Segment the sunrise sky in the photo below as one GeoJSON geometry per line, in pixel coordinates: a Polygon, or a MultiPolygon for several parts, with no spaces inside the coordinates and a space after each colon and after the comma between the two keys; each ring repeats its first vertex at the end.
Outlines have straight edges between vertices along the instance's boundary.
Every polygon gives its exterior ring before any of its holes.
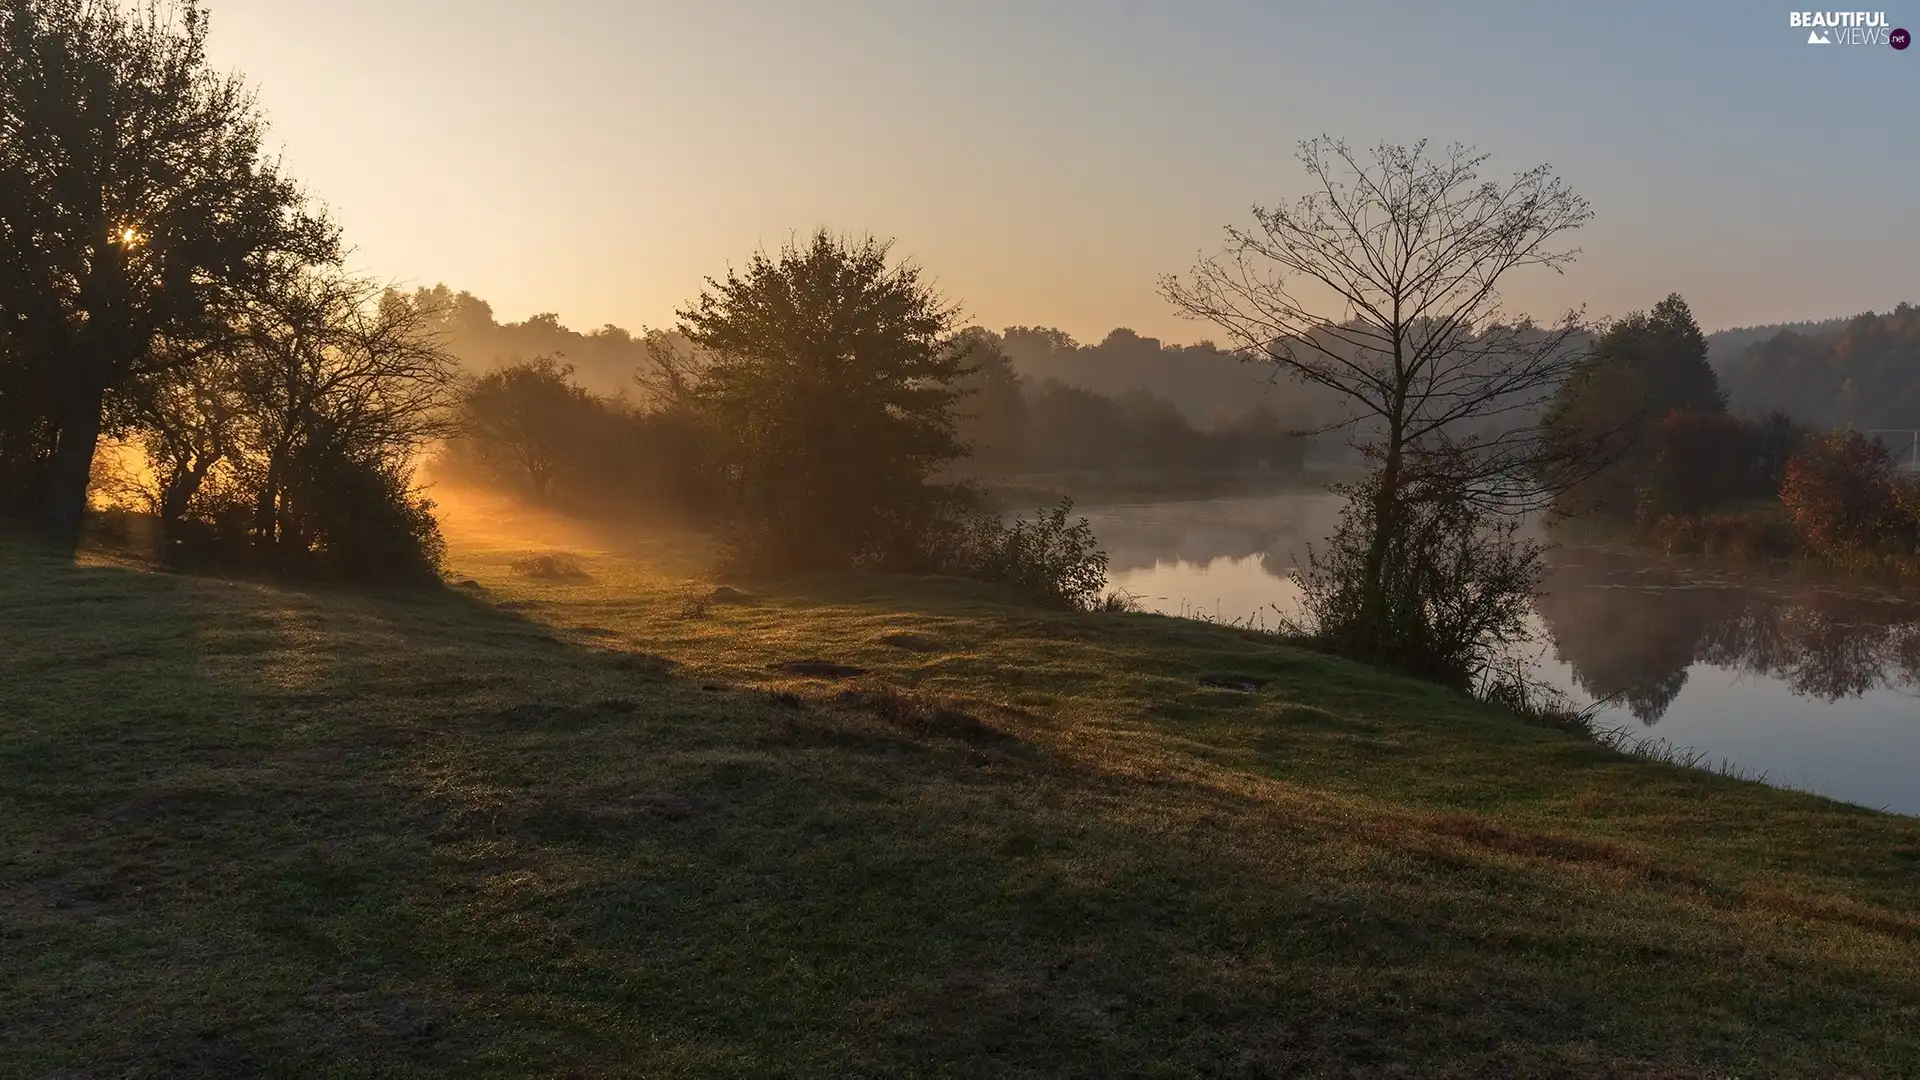
{"type": "MultiPolygon", "coordinates": [[[[1920,298],[1914,177],[1920,176],[1920,49],[1808,45],[1784,9],[1749,3],[1454,4],[990,1],[753,3],[617,0],[213,0],[215,60],[255,83],[289,165],[345,225],[357,268],[409,284],[446,283],[489,299],[502,321],[555,310],[569,326],[665,326],[706,274],[815,226],[894,237],[981,325],[1050,324],[1095,341],[1117,324],[1176,341],[1206,337],[1157,298],[1155,279],[1216,248],[1222,225],[1302,191],[1294,144],[1321,131],[1364,144],[1422,138],[1478,144],[1499,173],[1547,161],[1592,202],[1598,218],[1579,238],[1586,255],[1567,276],[1516,280],[1508,306],[1547,315],[1571,305],[1618,315],[1679,290],[1707,328],[1843,314],[1920,298]]],[[[1887,13],[1893,25],[1920,29],[1920,5],[1887,13]]]]}

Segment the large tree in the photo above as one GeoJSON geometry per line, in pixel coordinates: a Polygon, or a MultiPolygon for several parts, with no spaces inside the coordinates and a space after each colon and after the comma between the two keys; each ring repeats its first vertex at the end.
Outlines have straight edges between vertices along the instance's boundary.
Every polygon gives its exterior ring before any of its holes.
{"type": "Polygon", "coordinates": [[[744,559],[764,569],[799,569],[885,558],[914,543],[929,514],[951,501],[956,491],[936,481],[936,473],[965,454],[953,413],[969,363],[951,341],[957,316],[909,264],[889,262],[889,246],[871,239],[845,240],[821,231],[802,244],[789,243],[776,254],[760,253],[722,279],[711,279],[701,296],[680,313],[680,333],[704,359],[689,391],[710,424],[736,495],[735,535],[744,559]]]}
{"type": "Polygon", "coordinates": [[[1557,444],[1569,449],[1599,445],[1607,448],[1608,466],[1562,492],[1562,509],[1571,512],[1595,511],[1617,517],[1632,517],[1653,459],[1656,428],[1673,413],[1719,415],[1726,412],[1726,398],[1709,363],[1707,343],[1684,300],[1672,293],[1647,312],[1636,312],[1609,324],[1555,394],[1546,413],[1545,430],[1557,444]]]}
{"type": "Polygon", "coordinates": [[[31,387],[43,405],[43,510],[58,536],[76,539],[92,460],[107,408],[122,390],[193,350],[155,348],[162,338],[209,340],[218,336],[234,301],[264,283],[274,262],[332,261],[338,254],[338,236],[262,148],[263,122],[253,96],[238,79],[212,71],[206,54],[207,14],[195,0],[117,4],[83,0],[14,0],[0,8],[0,318],[11,341],[7,362],[22,367],[7,380],[31,387]]]}
{"type": "Polygon", "coordinates": [[[1388,606],[1432,599],[1389,582],[1390,556],[1404,548],[1415,522],[1474,523],[1475,515],[1425,513],[1419,504],[1444,499],[1483,514],[1526,509],[1583,467],[1557,454],[1529,420],[1576,365],[1580,327],[1575,312],[1544,326],[1504,312],[1498,288],[1514,271],[1563,268],[1578,252],[1563,241],[1591,217],[1588,205],[1542,165],[1494,182],[1479,177],[1485,156],[1458,145],[1433,153],[1425,143],[1356,152],[1343,142],[1322,138],[1302,143],[1300,155],[1311,190],[1290,206],[1254,209],[1252,228],[1229,227],[1225,252],[1200,262],[1189,278],[1167,277],[1163,293],[1184,315],[1214,325],[1236,349],[1345,404],[1336,422],[1350,427],[1377,468],[1353,494],[1367,503],[1353,519],[1363,549],[1351,561],[1357,618],[1377,625],[1398,617],[1388,606]]]}

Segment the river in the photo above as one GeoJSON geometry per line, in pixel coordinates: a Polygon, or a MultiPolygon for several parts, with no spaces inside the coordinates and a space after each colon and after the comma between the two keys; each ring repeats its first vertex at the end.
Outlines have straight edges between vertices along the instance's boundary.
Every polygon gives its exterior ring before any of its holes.
{"type": "MultiPolygon", "coordinates": [[[[1581,704],[1612,697],[1600,721],[1688,748],[1774,783],[1899,813],[1920,814],[1920,592],[1825,581],[1626,551],[1568,547],[1555,550],[1545,594],[1535,606],[1535,647],[1527,650],[1537,676],[1581,704]]],[[[1289,496],[1083,508],[1111,559],[1110,580],[1152,611],[1267,627],[1298,613],[1298,592],[1287,576],[1311,543],[1331,531],[1340,506],[1332,495],[1289,496]]]]}

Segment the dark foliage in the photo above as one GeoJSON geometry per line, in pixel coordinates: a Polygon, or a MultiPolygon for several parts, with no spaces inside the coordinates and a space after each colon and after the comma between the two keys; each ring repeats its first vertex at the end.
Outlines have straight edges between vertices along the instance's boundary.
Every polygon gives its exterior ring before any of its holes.
{"type": "Polygon", "coordinates": [[[1722,363],[1722,376],[1736,407],[1751,411],[1786,410],[1802,421],[1818,427],[1854,426],[1863,429],[1920,429],[1920,308],[1904,303],[1884,315],[1868,312],[1846,320],[1778,332],[1722,363]]]}
{"type": "Polygon", "coordinates": [[[1371,488],[1382,481],[1377,473],[1362,484],[1339,491],[1349,499],[1336,530],[1323,546],[1309,546],[1308,569],[1295,575],[1309,620],[1303,629],[1321,648],[1467,691],[1528,635],[1525,621],[1545,575],[1544,547],[1522,536],[1519,519],[1486,516],[1446,484],[1444,469],[1412,491],[1402,492],[1399,527],[1389,533],[1378,577],[1385,601],[1370,605],[1367,573],[1380,531],[1370,516],[1378,502],[1371,488]]]}
{"type": "MultiPolygon", "coordinates": [[[[1556,506],[1567,515],[1596,512],[1617,520],[1631,520],[1641,507],[1641,485],[1660,448],[1654,445],[1654,430],[1672,413],[1712,415],[1725,413],[1725,398],[1707,361],[1707,343],[1683,299],[1672,294],[1647,313],[1635,313],[1608,326],[1549,404],[1543,426],[1562,447],[1600,446],[1610,464],[1562,492],[1556,506]]],[[[1686,478],[1677,476],[1669,484],[1683,500],[1691,497],[1686,478]]]]}
{"type": "Polygon", "coordinates": [[[10,501],[34,501],[20,488],[37,489],[46,520],[61,540],[76,541],[96,445],[120,394],[192,350],[155,348],[164,338],[207,340],[226,331],[226,312],[268,279],[280,261],[330,261],[339,251],[334,228],[308,211],[299,190],[262,151],[263,124],[249,90],[238,80],[213,73],[206,54],[207,16],[199,3],[95,3],[84,0],[22,0],[0,7],[0,322],[8,339],[0,347],[8,402],[0,411],[10,501]]]}
{"type": "Polygon", "coordinates": [[[436,575],[444,550],[430,503],[412,486],[412,464],[421,446],[450,432],[453,372],[430,329],[432,313],[371,283],[331,273],[292,270],[233,313],[219,340],[136,385],[128,425],[154,472],[154,482],[137,496],[159,521],[168,557],[185,563],[350,580],[427,580],[436,575]]]}
{"type": "Polygon", "coordinates": [[[712,435],[727,494],[724,536],[737,568],[754,572],[790,572],[856,565],[895,566],[919,549],[919,538],[933,523],[971,501],[968,491],[934,478],[966,453],[953,415],[967,363],[952,341],[954,313],[907,264],[889,265],[887,245],[869,239],[849,242],[822,232],[773,254],[757,253],[742,270],[731,271],[682,311],[680,332],[701,354],[686,395],[712,435]]]}
{"type": "Polygon", "coordinates": [[[1640,456],[1644,463],[1638,482],[1635,520],[1645,523],[1671,515],[1693,516],[1736,502],[1772,499],[1785,476],[1788,462],[1807,435],[1782,413],[1757,421],[1745,421],[1720,412],[1673,411],[1651,426],[1640,456]]]}
{"type": "Polygon", "coordinates": [[[324,437],[308,439],[290,459],[291,474],[283,492],[279,541],[266,553],[276,570],[306,576],[355,581],[437,581],[446,548],[432,512],[434,503],[414,490],[404,463],[324,437]]]}

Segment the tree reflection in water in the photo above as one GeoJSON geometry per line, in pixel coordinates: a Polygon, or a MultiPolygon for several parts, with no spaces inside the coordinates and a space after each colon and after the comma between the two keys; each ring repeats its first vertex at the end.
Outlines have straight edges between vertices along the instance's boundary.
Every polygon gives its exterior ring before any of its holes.
{"type": "Polygon", "coordinates": [[[1578,687],[1597,698],[1617,694],[1636,718],[1649,725],[1659,721],[1687,683],[1688,669],[1696,663],[1779,679],[1797,695],[1832,702],[1886,688],[1920,692],[1920,605],[1915,596],[1731,572],[1698,564],[1653,562],[1643,556],[1570,548],[1560,553],[1546,595],[1536,604],[1561,660],[1569,664],[1578,687]]]}

